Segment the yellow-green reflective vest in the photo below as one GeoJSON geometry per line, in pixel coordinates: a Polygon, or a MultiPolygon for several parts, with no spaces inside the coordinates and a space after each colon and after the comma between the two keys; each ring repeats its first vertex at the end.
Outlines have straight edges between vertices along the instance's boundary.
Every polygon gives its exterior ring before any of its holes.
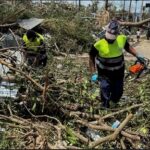
{"type": "Polygon", "coordinates": [[[97,64],[99,68],[113,71],[116,70],[117,70],[123,67],[124,66],[124,62],[123,51],[126,41],[126,36],[122,35],[118,35],[116,41],[115,39],[114,43],[110,44],[104,39],[100,40],[94,44],[94,47],[97,49],[98,53],[98,57],[96,59],[96,64],[97,64]]]}
{"type": "Polygon", "coordinates": [[[33,50],[35,52],[39,51],[38,50],[38,46],[42,45],[41,44],[41,41],[44,41],[44,37],[40,34],[39,33],[35,33],[39,36],[33,41],[30,41],[27,36],[28,35],[24,34],[23,39],[23,40],[25,43],[27,49],[29,50],[33,50]]]}
{"type": "Polygon", "coordinates": [[[123,53],[123,49],[125,45],[126,41],[126,36],[122,35],[118,35],[117,38],[114,43],[110,44],[104,39],[100,40],[94,44],[94,46],[98,51],[100,57],[105,58],[111,58],[121,56],[123,53]]]}

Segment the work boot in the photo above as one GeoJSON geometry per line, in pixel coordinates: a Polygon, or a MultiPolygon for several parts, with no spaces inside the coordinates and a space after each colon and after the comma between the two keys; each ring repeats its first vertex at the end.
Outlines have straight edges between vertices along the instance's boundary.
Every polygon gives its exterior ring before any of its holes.
{"type": "Polygon", "coordinates": [[[119,107],[119,103],[117,102],[110,101],[110,106],[111,108],[115,108],[119,107]]]}
{"type": "Polygon", "coordinates": [[[106,101],[102,103],[102,107],[107,108],[111,107],[110,106],[109,101],[106,101]]]}

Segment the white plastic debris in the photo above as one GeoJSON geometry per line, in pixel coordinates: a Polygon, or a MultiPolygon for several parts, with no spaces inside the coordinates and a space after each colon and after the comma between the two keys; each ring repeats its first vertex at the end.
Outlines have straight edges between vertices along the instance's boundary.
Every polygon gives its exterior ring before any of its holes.
{"type": "Polygon", "coordinates": [[[11,89],[13,90],[3,87],[5,86],[0,86],[0,97],[7,97],[12,98],[16,98],[18,90],[19,89],[11,89]]]}
{"type": "Polygon", "coordinates": [[[98,140],[100,137],[99,133],[95,131],[88,128],[86,132],[87,136],[93,140],[94,141],[98,140]]]}

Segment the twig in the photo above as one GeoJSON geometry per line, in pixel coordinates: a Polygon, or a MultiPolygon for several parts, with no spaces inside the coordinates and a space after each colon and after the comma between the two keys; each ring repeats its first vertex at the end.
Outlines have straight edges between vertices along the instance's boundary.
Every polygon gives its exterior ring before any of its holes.
{"type": "Polygon", "coordinates": [[[130,138],[126,138],[132,146],[132,148],[137,149],[137,147],[136,146],[130,138]]]}
{"type": "Polygon", "coordinates": [[[90,118],[99,119],[101,117],[98,115],[94,114],[90,114],[82,112],[70,112],[70,116],[77,116],[78,115],[83,117],[84,118],[90,118]]]}
{"type": "Polygon", "coordinates": [[[10,126],[8,127],[16,128],[27,129],[31,129],[30,126],[17,125],[10,123],[5,123],[7,122],[4,123],[3,121],[3,125],[10,126]]]}
{"type": "Polygon", "coordinates": [[[73,134],[84,143],[88,144],[89,142],[89,140],[82,135],[74,131],[73,134]]]}
{"type": "Polygon", "coordinates": [[[102,143],[108,141],[106,142],[111,141],[116,139],[118,135],[125,126],[133,116],[132,114],[129,114],[126,118],[114,132],[114,133],[103,138],[101,138],[96,141],[90,143],[89,146],[91,148],[93,148],[97,146],[102,143]]]}
{"type": "Polygon", "coordinates": [[[45,79],[44,90],[43,91],[42,96],[43,102],[42,111],[43,113],[45,103],[46,101],[46,92],[48,88],[48,70],[45,77],[45,79]]]}
{"type": "Polygon", "coordinates": [[[134,140],[138,140],[139,142],[140,138],[140,137],[136,135],[132,135],[124,131],[121,131],[121,134],[124,136],[134,140]]]}
{"type": "Polygon", "coordinates": [[[61,127],[62,124],[61,123],[57,118],[48,116],[49,115],[35,115],[30,112],[32,111],[28,111],[30,110],[26,107],[25,103],[24,106],[30,115],[35,118],[46,118],[54,120],[57,122],[58,122],[58,123],[61,127]]]}
{"type": "Polygon", "coordinates": [[[9,27],[16,26],[18,24],[16,23],[12,23],[8,24],[4,24],[0,25],[0,28],[9,27]]]}
{"type": "Polygon", "coordinates": [[[27,122],[27,120],[23,121],[17,119],[12,117],[5,116],[0,114],[0,119],[9,120],[16,123],[24,125],[28,125],[26,124],[27,122]]]}
{"type": "MultiPolygon", "coordinates": [[[[81,140],[81,142],[88,144],[89,142],[89,140],[79,133],[75,131],[72,131],[72,135],[73,133],[77,138],[81,140]]],[[[67,131],[66,127],[63,125],[59,127],[61,127],[61,129],[63,129],[65,131],[67,131]]]]}
{"type": "Polygon", "coordinates": [[[64,146],[68,149],[75,149],[73,150],[78,149],[82,149],[82,148],[74,146],[64,146]]]}
{"type": "Polygon", "coordinates": [[[124,138],[122,138],[121,137],[120,142],[122,149],[126,149],[126,147],[124,143],[124,138]]]}
{"type": "Polygon", "coordinates": [[[114,129],[108,126],[103,125],[101,126],[97,125],[99,126],[90,124],[87,122],[85,122],[81,120],[76,120],[75,122],[79,123],[90,128],[92,128],[98,130],[110,131],[114,131],[114,129]]]}
{"type": "Polygon", "coordinates": [[[11,116],[13,116],[13,114],[9,104],[8,103],[7,107],[11,116]]]}
{"type": "Polygon", "coordinates": [[[20,45],[17,39],[16,38],[16,37],[13,31],[9,28],[9,30],[13,36],[16,42],[18,47],[20,48],[20,45]]]}

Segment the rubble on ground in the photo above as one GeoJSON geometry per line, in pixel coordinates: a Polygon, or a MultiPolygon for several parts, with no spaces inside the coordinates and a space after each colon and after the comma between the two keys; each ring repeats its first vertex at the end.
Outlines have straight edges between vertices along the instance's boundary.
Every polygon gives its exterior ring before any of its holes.
{"type": "MultiPolygon", "coordinates": [[[[111,104],[111,109],[105,109],[101,107],[101,103],[99,95],[99,82],[94,83],[90,81],[90,75],[88,69],[88,60],[87,55],[79,58],[76,57],[79,53],[88,51],[90,41],[91,43],[95,40],[89,34],[91,24],[85,24],[75,16],[77,19],[75,21],[73,16],[70,22],[63,21],[65,20],[51,17],[42,22],[41,27],[47,31],[45,34],[49,60],[47,66],[44,68],[36,68],[31,66],[27,66],[22,57],[23,48],[19,40],[24,32],[21,28],[17,29],[9,30],[11,37],[9,40],[13,40],[13,45],[9,46],[3,45],[0,49],[0,58],[1,70],[5,73],[1,74],[0,91],[0,142],[0,148],[37,149],[67,149],[96,148],[101,149],[106,148],[110,149],[114,148],[123,149],[148,149],[150,146],[150,129],[149,125],[150,107],[149,101],[150,77],[148,75],[135,81],[126,80],[125,85],[124,94],[117,105],[111,104]],[[20,61],[14,67],[12,62],[13,58],[15,52],[18,52],[20,57],[16,58],[20,61]],[[16,49],[9,48],[13,46],[16,49]],[[70,53],[74,53],[73,57],[70,53]],[[1,91],[6,91],[2,93],[1,91]]],[[[50,13],[53,14],[58,9],[44,9],[48,6],[42,6],[40,10],[35,10],[43,13],[43,15],[50,13]]],[[[2,31],[0,39],[1,42],[5,34],[2,31]]],[[[74,14],[77,11],[73,9],[74,14]]],[[[67,12],[62,15],[66,16],[67,12]]],[[[128,66],[131,62],[127,62],[128,66]]]]}

